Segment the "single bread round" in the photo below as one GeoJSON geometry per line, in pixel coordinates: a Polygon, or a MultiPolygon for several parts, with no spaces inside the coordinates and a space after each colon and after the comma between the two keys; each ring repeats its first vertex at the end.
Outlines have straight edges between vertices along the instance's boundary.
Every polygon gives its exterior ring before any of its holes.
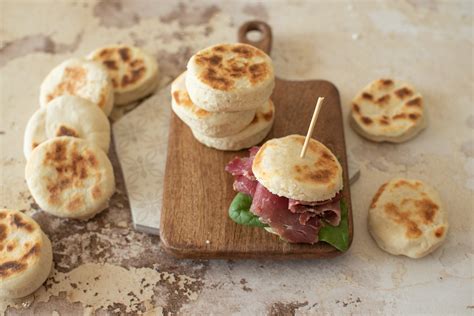
{"type": "Polygon", "coordinates": [[[230,151],[235,151],[251,147],[261,142],[268,134],[273,124],[275,115],[275,109],[272,101],[268,99],[265,104],[258,109],[253,119],[248,126],[238,133],[233,135],[222,137],[211,137],[201,134],[194,130],[192,130],[194,137],[200,142],[206,146],[221,150],[230,151]]]}
{"type": "Polygon", "coordinates": [[[211,112],[226,111],[230,112],[256,109],[267,101],[271,96],[275,83],[274,73],[271,58],[262,51],[250,45],[238,43],[236,44],[219,44],[202,50],[192,56],[187,65],[186,86],[191,99],[196,106],[211,112]]]}
{"type": "Polygon", "coordinates": [[[45,141],[52,138],[62,136],[69,136],[81,138],[96,145],[106,152],[108,152],[110,141],[110,124],[106,115],[94,104],[87,100],[77,96],[67,95],[63,95],[52,100],[46,108],[41,108],[35,112],[28,122],[25,132],[24,143],[24,154],[27,159],[30,155],[32,150],[45,141]]]}
{"type": "Polygon", "coordinates": [[[158,85],[159,68],[157,62],[153,57],[137,47],[123,44],[106,46],[98,49],[89,54],[87,58],[94,61],[102,63],[109,73],[113,86],[115,94],[114,101],[116,105],[125,105],[138,100],[154,92],[158,85]]]}
{"type": "Polygon", "coordinates": [[[417,135],[420,131],[426,127],[426,116],[423,101],[423,97],[409,84],[395,80],[389,79],[379,79],[372,82],[359,92],[352,102],[352,108],[350,116],[350,123],[354,130],[362,136],[370,140],[378,142],[384,141],[397,143],[406,141],[417,135]]]}
{"type": "Polygon", "coordinates": [[[0,209],[0,297],[11,299],[23,297],[32,293],[38,289],[48,277],[52,268],[53,262],[51,242],[38,225],[32,218],[16,210],[0,209]]]}
{"type": "Polygon", "coordinates": [[[380,248],[389,253],[396,255],[403,255],[413,258],[420,258],[434,251],[445,239],[448,229],[448,219],[438,194],[434,189],[421,181],[408,179],[396,178],[382,185],[378,190],[373,198],[368,215],[368,230],[380,248]]]}
{"type": "Polygon", "coordinates": [[[185,86],[185,80],[186,72],[175,79],[171,86],[172,102],[171,102],[174,113],[193,130],[210,137],[222,137],[236,134],[248,126],[255,116],[256,110],[252,110],[236,112],[209,112],[196,106],[191,100],[185,86]]]}
{"type": "Polygon", "coordinates": [[[108,201],[115,189],[114,175],[111,163],[105,153],[97,146],[82,139],[66,136],[61,136],[44,142],[33,150],[27,162],[25,175],[28,187],[37,204],[45,211],[56,216],[79,219],[88,219],[105,209],[108,205],[108,201]]]}
{"type": "Polygon", "coordinates": [[[88,100],[97,105],[103,110],[106,115],[110,114],[112,110],[114,102],[114,96],[113,87],[107,70],[99,63],[76,58],[72,58],[65,61],[54,68],[46,77],[41,85],[40,92],[40,103],[41,107],[45,107],[54,99],[59,96],[67,94],[70,95],[76,95],[88,100]]]}
{"type": "Polygon", "coordinates": [[[313,139],[310,139],[304,158],[300,158],[300,154],[306,137],[299,135],[290,135],[285,137],[272,139],[266,142],[258,151],[253,161],[252,170],[257,180],[271,192],[276,195],[298,200],[311,202],[327,200],[332,198],[343,188],[342,168],[338,160],[331,151],[323,144],[313,139]]]}

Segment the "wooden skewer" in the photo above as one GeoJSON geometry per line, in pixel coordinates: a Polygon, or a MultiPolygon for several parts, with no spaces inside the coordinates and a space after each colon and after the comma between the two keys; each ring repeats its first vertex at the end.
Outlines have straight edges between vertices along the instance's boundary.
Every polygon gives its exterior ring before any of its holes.
{"type": "Polygon", "coordinates": [[[317,119],[324,100],[324,97],[319,97],[316,104],[308,131],[300,154],[300,158],[303,158],[305,155],[309,141],[313,132],[315,125],[317,119]]]}

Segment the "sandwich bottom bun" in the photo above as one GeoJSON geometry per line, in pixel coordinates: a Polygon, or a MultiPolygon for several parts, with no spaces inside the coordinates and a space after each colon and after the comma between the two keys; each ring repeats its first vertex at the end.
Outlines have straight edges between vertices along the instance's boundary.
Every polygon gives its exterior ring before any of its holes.
{"type": "Polygon", "coordinates": [[[106,155],[100,148],[81,139],[67,136],[54,138],[44,142],[33,150],[27,162],[25,174],[28,187],[37,204],[45,211],[56,216],[79,219],[88,219],[105,209],[108,205],[108,201],[115,189],[115,180],[111,163],[106,155]]]}
{"type": "Polygon", "coordinates": [[[368,212],[368,227],[371,235],[381,249],[393,255],[403,255],[413,258],[419,258],[425,256],[438,248],[445,239],[448,229],[448,221],[447,216],[437,192],[422,181],[396,178],[382,185],[374,196],[368,212]]]}
{"type": "Polygon", "coordinates": [[[53,263],[51,242],[38,225],[32,218],[16,210],[0,209],[0,297],[11,299],[27,296],[37,290],[49,276],[53,263]]]}
{"type": "Polygon", "coordinates": [[[342,168],[339,162],[332,152],[323,144],[311,138],[309,142],[305,156],[302,158],[299,156],[306,137],[299,135],[290,135],[285,137],[272,139],[266,142],[258,151],[253,161],[252,170],[258,181],[273,194],[297,200],[310,202],[327,200],[332,198],[343,188],[342,168]]]}
{"type": "Polygon", "coordinates": [[[194,131],[207,136],[216,137],[222,137],[236,134],[248,126],[255,116],[256,110],[252,110],[235,112],[210,112],[200,108],[193,103],[190,98],[185,85],[185,80],[186,72],[175,79],[171,86],[172,101],[171,99],[172,110],[179,118],[194,131]]]}
{"type": "Polygon", "coordinates": [[[47,107],[38,109],[29,120],[25,131],[24,142],[24,154],[27,159],[30,155],[32,150],[40,144],[48,139],[61,136],[72,136],[84,139],[98,146],[106,152],[108,152],[110,141],[110,124],[106,115],[94,104],[87,100],[77,96],[67,95],[63,95],[52,100],[47,107]]]}
{"type": "Polygon", "coordinates": [[[350,115],[350,122],[353,129],[362,136],[372,141],[381,142],[385,141],[397,143],[404,142],[414,137],[422,130],[426,127],[427,123],[424,102],[422,95],[415,90],[410,84],[391,79],[379,79],[372,82],[364,88],[356,95],[352,101],[352,107],[350,115]]]}
{"type": "Polygon", "coordinates": [[[192,130],[194,137],[201,143],[207,146],[220,150],[231,151],[235,151],[251,147],[261,142],[268,134],[273,124],[275,115],[275,109],[272,101],[268,100],[265,104],[258,109],[253,119],[248,126],[238,133],[236,134],[224,137],[212,137],[202,134],[195,130],[192,130]]]}

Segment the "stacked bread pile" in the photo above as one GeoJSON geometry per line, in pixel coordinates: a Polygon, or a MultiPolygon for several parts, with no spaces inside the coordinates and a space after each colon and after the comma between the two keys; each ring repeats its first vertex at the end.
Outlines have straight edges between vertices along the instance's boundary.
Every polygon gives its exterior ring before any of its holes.
{"type": "Polygon", "coordinates": [[[195,138],[204,145],[221,150],[238,150],[256,145],[266,137],[273,124],[275,113],[274,105],[270,99],[275,83],[274,73],[271,58],[262,51],[250,45],[239,43],[235,44],[221,44],[209,47],[198,52],[191,57],[187,65],[187,71],[182,74],[172,83],[171,90],[173,111],[182,121],[190,127],[195,138]]]}
{"type": "MultiPolygon", "coordinates": [[[[44,80],[40,89],[40,107],[30,119],[25,130],[24,145],[24,154],[27,160],[25,175],[30,192],[41,209],[55,216],[78,219],[89,219],[106,208],[115,188],[114,170],[107,154],[110,143],[110,124],[107,116],[111,113],[114,105],[125,105],[140,99],[154,91],[157,86],[158,66],[153,58],[136,47],[121,45],[115,45],[102,48],[93,52],[86,58],[73,58],[65,61],[53,69],[44,80]]],[[[36,290],[48,276],[52,263],[51,245],[48,238],[34,220],[15,210],[0,210],[0,296],[12,298],[25,296],[36,290]]]]}

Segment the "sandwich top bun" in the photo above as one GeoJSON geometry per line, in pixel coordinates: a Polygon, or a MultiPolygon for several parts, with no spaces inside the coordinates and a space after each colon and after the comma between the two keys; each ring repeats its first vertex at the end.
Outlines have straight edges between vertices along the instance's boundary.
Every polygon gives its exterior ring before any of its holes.
{"type": "Polygon", "coordinates": [[[196,106],[191,100],[185,86],[185,80],[186,72],[175,79],[171,86],[172,102],[172,108],[176,115],[186,123],[191,129],[207,136],[216,137],[222,137],[235,134],[243,130],[254,119],[256,111],[252,110],[236,112],[209,112],[196,106]]]}
{"type": "Polygon", "coordinates": [[[48,238],[42,231],[38,224],[30,217],[16,210],[0,209],[0,297],[9,298],[18,298],[26,296],[36,291],[47,278],[52,268],[52,249],[51,244],[48,238]]]}
{"type": "Polygon", "coordinates": [[[236,44],[219,44],[202,50],[192,56],[187,65],[186,86],[192,101],[199,107],[211,112],[226,111],[244,111],[258,108],[269,99],[274,87],[274,75],[272,62],[269,56],[262,51],[250,45],[238,43],[236,44]]]}
{"type": "Polygon", "coordinates": [[[113,194],[115,187],[114,175],[111,163],[105,153],[97,146],[81,139],[67,136],[62,136],[45,141],[33,150],[27,162],[25,174],[28,187],[33,197],[37,203],[44,211],[60,217],[83,219],[90,218],[107,207],[109,198],[113,194]]]}
{"type": "Polygon", "coordinates": [[[195,130],[192,130],[194,136],[198,141],[207,146],[221,150],[231,150],[233,151],[251,147],[261,142],[268,134],[273,124],[275,116],[275,109],[272,101],[267,99],[267,102],[259,108],[250,124],[241,131],[236,134],[223,137],[212,137],[201,134],[195,130]]]}
{"type": "Polygon", "coordinates": [[[311,202],[327,200],[332,198],[343,188],[342,168],[334,154],[323,144],[311,138],[304,158],[300,158],[300,153],[304,143],[305,137],[300,135],[290,135],[285,137],[272,139],[266,142],[258,151],[253,161],[252,170],[258,181],[273,194],[293,199],[311,202]]]}
{"type": "Polygon", "coordinates": [[[106,115],[109,115],[112,110],[114,101],[113,96],[113,87],[106,69],[99,63],[91,61],[87,61],[82,59],[73,58],[65,61],[51,70],[42,83],[40,89],[40,105],[45,108],[48,103],[57,97],[65,94],[76,95],[88,100],[97,105],[103,110],[106,115]]]}
{"type": "Polygon", "coordinates": [[[382,185],[375,195],[369,208],[368,221],[369,231],[380,248],[394,255],[403,255],[413,258],[419,258],[428,254],[437,248],[445,238],[448,230],[448,223],[447,216],[437,192],[422,181],[396,178],[382,185]]]}
{"type": "Polygon", "coordinates": [[[105,114],[94,104],[87,100],[77,96],[67,95],[63,95],[52,100],[47,107],[41,108],[35,112],[28,122],[25,132],[24,145],[24,154],[27,159],[30,155],[32,150],[40,144],[48,139],[60,136],[70,136],[82,138],[96,145],[106,152],[108,151],[110,142],[110,124],[105,114]]]}
{"type": "Polygon", "coordinates": [[[351,126],[362,136],[373,141],[404,142],[414,137],[425,127],[426,121],[423,101],[423,97],[410,85],[396,80],[388,79],[379,79],[372,82],[358,93],[352,102],[351,121],[351,126]]]}
{"type": "Polygon", "coordinates": [[[102,63],[107,70],[111,78],[115,94],[114,101],[116,105],[124,105],[130,103],[146,96],[151,93],[157,88],[159,71],[157,62],[153,57],[137,47],[122,44],[120,45],[112,45],[100,48],[89,54],[88,59],[102,63]]]}

